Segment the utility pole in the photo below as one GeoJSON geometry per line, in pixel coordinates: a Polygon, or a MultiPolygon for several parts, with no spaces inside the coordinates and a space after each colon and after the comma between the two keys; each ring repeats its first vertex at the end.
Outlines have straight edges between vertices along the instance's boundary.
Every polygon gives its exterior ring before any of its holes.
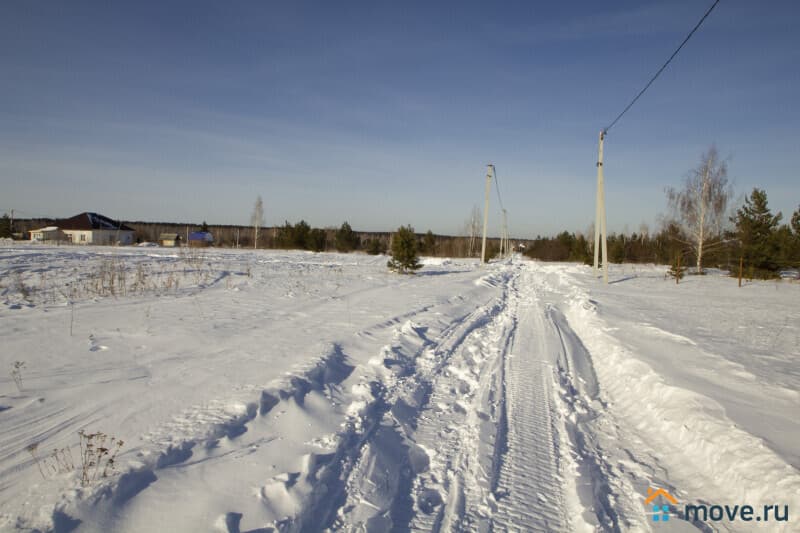
{"type": "Polygon", "coordinates": [[[494,170],[494,166],[491,164],[487,164],[487,170],[485,192],[484,220],[483,229],[482,245],[481,256],[481,264],[486,263],[485,251],[486,253],[486,244],[488,221],[489,199],[491,180],[494,170]]]}
{"type": "Polygon", "coordinates": [[[604,283],[608,284],[608,267],[607,244],[606,217],[604,187],[603,164],[603,144],[606,130],[601,130],[599,136],[599,149],[597,167],[596,219],[595,224],[594,259],[594,273],[597,278],[598,272],[598,261],[600,248],[602,245],[602,254],[603,276],[604,283]]]}
{"type": "Polygon", "coordinates": [[[506,258],[509,254],[509,241],[507,221],[507,213],[506,209],[502,209],[503,215],[503,224],[501,240],[501,257],[506,258]]]}

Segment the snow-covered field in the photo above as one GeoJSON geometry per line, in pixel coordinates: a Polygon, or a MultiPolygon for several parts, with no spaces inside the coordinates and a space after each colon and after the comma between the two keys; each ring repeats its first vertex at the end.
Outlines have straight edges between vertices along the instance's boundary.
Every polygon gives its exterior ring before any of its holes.
{"type": "Polygon", "coordinates": [[[668,531],[800,531],[800,283],[752,282],[739,290],[734,280],[717,275],[687,277],[680,285],[664,279],[664,268],[625,265],[612,269],[610,285],[598,284],[588,267],[516,260],[479,267],[475,261],[430,259],[415,277],[387,273],[385,257],[215,249],[190,252],[157,248],[51,247],[5,244],[0,255],[0,530],[111,531],[668,531]],[[685,504],[753,506],[759,516],[764,505],[788,506],[789,520],[684,522],[685,504]],[[651,506],[643,504],[650,487],[668,490],[676,499],[669,522],[653,521],[651,506]],[[94,460],[80,450],[80,431],[108,435],[102,444],[94,436],[94,460]]]}

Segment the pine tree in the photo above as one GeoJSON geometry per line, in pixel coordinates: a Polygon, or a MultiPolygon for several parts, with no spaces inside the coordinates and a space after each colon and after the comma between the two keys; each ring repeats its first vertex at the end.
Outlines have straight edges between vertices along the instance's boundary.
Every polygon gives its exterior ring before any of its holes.
{"type": "Polygon", "coordinates": [[[424,237],[423,246],[424,253],[434,257],[436,253],[436,239],[434,235],[431,230],[428,230],[424,237]]]}
{"type": "Polygon", "coordinates": [[[791,220],[791,227],[793,232],[796,237],[800,238],[800,205],[797,210],[793,214],[791,220]]]}
{"type": "Polygon", "coordinates": [[[800,206],[793,214],[789,224],[783,226],[778,230],[777,235],[778,246],[780,250],[781,263],[781,267],[797,268],[800,267],[800,206]]]}
{"type": "Polygon", "coordinates": [[[775,271],[777,267],[776,260],[777,245],[775,237],[775,233],[782,216],[781,212],[773,216],[768,206],[766,191],[755,188],[749,197],[745,199],[745,204],[740,208],[732,219],[736,227],[736,233],[740,243],[745,264],[755,275],[766,276],[775,271]]]}
{"type": "Polygon", "coordinates": [[[327,236],[325,230],[318,228],[314,228],[309,232],[308,236],[308,240],[307,244],[309,249],[316,252],[320,252],[325,250],[326,246],[326,240],[327,236]]]}
{"type": "Polygon", "coordinates": [[[359,243],[358,235],[354,232],[348,222],[344,222],[336,233],[335,238],[335,244],[337,251],[347,253],[357,248],[359,243]]]}
{"type": "Polygon", "coordinates": [[[0,238],[12,238],[12,230],[11,225],[10,218],[8,214],[4,214],[0,219],[0,238]]]}
{"type": "Polygon", "coordinates": [[[295,249],[310,249],[310,235],[311,229],[309,225],[305,220],[302,220],[295,224],[292,231],[292,244],[295,249]]]}
{"type": "Polygon", "coordinates": [[[675,258],[668,271],[667,270],[667,275],[672,278],[676,279],[676,285],[685,275],[686,267],[682,265],[682,253],[675,254],[675,258]]]}
{"type": "Polygon", "coordinates": [[[392,239],[392,258],[388,261],[387,265],[391,270],[396,271],[402,274],[408,273],[412,273],[423,266],[419,263],[417,251],[417,239],[413,228],[409,225],[399,227],[392,239]]]}

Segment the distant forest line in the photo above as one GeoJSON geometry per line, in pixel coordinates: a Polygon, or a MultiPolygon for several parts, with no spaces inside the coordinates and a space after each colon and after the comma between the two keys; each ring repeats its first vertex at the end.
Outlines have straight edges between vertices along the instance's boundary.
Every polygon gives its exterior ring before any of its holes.
{"type": "MultiPolygon", "coordinates": [[[[746,277],[774,278],[782,270],[800,268],[800,207],[786,224],[780,224],[782,214],[773,215],[767,205],[765,192],[755,189],[742,207],[730,219],[730,224],[705,246],[702,265],[736,272],[742,265],[746,277]]],[[[258,249],[296,249],[318,251],[360,251],[372,254],[386,253],[390,248],[392,232],[368,232],[352,230],[346,221],[340,228],[312,228],[303,220],[295,224],[287,222],[282,226],[258,228],[258,249]]],[[[609,263],[649,263],[671,265],[679,261],[684,265],[692,265],[697,258],[697,250],[679,220],[667,220],[658,232],[650,233],[645,226],[638,232],[610,234],[607,242],[609,263]]],[[[189,233],[206,230],[213,234],[214,246],[253,248],[254,230],[253,226],[133,221],[120,221],[135,230],[135,242],[158,242],[161,234],[179,234],[184,241],[189,233]]],[[[564,231],[554,236],[529,239],[510,239],[516,249],[534,260],[591,263],[593,259],[594,235],[564,231]]],[[[436,235],[429,231],[417,234],[419,252],[423,255],[446,257],[480,257],[481,235],[465,236],[436,235]]],[[[26,236],[28,231],[50,225],[58,225],[58,219],[15,219],[13,229],[17,237],[26,236]]],[[[500,238],[487,238],[487,258],[498,255],[500,238]]],[[[0,224],[0,237],[11,235],[8,217],[4,215],[0,224]]]]}
{"type": "MultiPolygon", "coordinates": [[[[374,254],[387,253],[393,232],[374,232],[351,230],[346,222],[339,228],[312,228],[304,220],[294,224],[287,222],[282,226],[259,227],[257,249],[294,249],[324,252],[340,251],[344,252],[357,251],[374,254]]],[[[135,221],[120,220],[120,223],[135,230],[134,239],[135,243],[150,242],[158,243],[161,234],[178,234],[184,242],[190,233],[207,230],[214,236],[214,246],[230,248],[254,248],[254,230],[253,226],[163,222],[135,221]]],[[[443,257],[478,257],[480,253],[480,237],[471,238],[466,236],[438,235],[430,232],[418,233],[419,249],[422,254],[443,257]]],[[[51,225],[58,225],[59,219],[41,218],[14,219],[14,234],[27,240],[29,231],[51,225]]],[[[499,252],[500,238],[487,237],[487,255],[493,257],[499,252]]],[[[534,241],[530,239],[513,239],[515,245],[528,246],[534,241]]]]}

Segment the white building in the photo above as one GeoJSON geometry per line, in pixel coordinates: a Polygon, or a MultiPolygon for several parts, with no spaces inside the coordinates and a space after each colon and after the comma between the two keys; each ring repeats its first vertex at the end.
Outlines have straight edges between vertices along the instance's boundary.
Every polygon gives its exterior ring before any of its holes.
{"type": "Polygon", "coordinates": [[[113,220],[101,214],[88,212],[84,212],[71,218],[59,222],[58,228],[66,235],[66,239],[74,244],[117,245],[129,245],[134,243],[134,230],[118,221],[113,220]]]}

